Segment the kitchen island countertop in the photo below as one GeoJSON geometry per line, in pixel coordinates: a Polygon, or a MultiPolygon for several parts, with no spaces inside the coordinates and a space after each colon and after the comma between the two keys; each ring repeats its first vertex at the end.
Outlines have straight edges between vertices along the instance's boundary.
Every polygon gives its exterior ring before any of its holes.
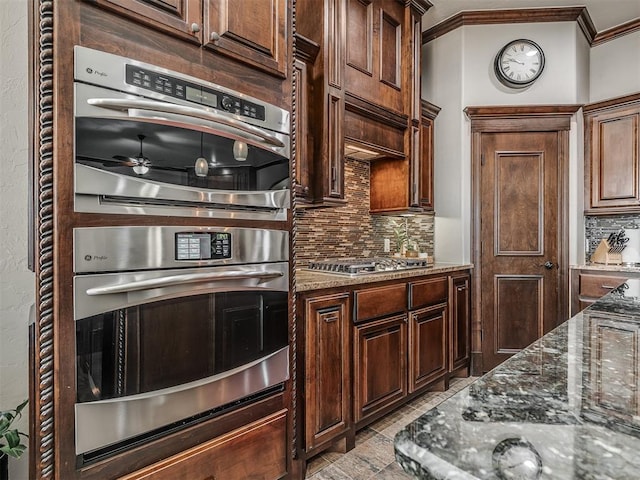
{"type": "Polygon", "coordinates": [[[398,433],[395,438],[396,459],[406,472],[423,479],[555,479],[640,479],[640,279],[631,279],[624,284],[438,406],[422,415],[398,433]]]}
{"type": "Polygon", "coordinates": [[[417,268],[402,270],[381,272],[351,276],[319,271],[315,271],[302,268],[296,270],[296,292],[316,290],[362,284],[401,279],[437,274],[468,270],[474,267],[470,264],[436,263],[434,265],[426,268],[417,268]]]}

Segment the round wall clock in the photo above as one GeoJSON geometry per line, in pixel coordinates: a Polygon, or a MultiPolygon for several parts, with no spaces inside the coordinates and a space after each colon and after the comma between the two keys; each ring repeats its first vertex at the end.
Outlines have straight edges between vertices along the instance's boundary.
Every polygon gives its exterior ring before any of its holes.
{"type": "Polygon", "coordinates": [[[495,57],[494,68],[497,78],[505,85],[512,88],[523,88],[532,84],[541,74],[543,70],[545,62],[544,54],[541,48],[533,41],[526,39],[518,39],[510,42],[503,47],[495,57]]]}

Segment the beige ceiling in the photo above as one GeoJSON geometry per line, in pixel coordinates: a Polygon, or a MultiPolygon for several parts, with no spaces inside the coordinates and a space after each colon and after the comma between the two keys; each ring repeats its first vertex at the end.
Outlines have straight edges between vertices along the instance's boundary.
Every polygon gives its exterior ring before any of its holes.
{"type": "Polygon", "coordinates": [[[577,6],[586,6],[595,27],[598,32],[614,27],[632,20],[640,18],[640,0],[429,0],[433,5],[424,16],[422,26],[424,30],[437,24],[449,17],[462,11],[479,10],[556,7],[577,6]]]}

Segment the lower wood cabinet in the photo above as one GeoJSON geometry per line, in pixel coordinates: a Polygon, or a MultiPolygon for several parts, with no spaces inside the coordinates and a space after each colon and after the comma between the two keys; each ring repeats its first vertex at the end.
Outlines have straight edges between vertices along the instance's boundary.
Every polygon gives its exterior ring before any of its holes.
{"type": "Polygon", "coordinates": [[[454,372],[462,369],[466,369],[463,373],[468,377],[471,352],[471,333],[470,329],[471,319],[470,312],[471,306],[470,283],[470,274],[450,276],[450,306],[449,351],[449,372],[454,372]]]}
{"type": "Polygon", "coordinates": [[[406,366],[407,362],[407,314],[402,314],[354,326],[354,419],[356,423],[388,407],[401,401],[407,394],[406,366]]]}
{"type": "Polygon", "coordinates": [[[351,406],[350,341],[351,321],[349,313],[350,297],[349,292],[312,298],[305,301],[305,325],[306,331],[305,364],[305,435],[306,451],[311,452],[315,449],[344,435],[351,427],[351,406]]]}
{"type": "Polygon", "coordinates": [[[287,471],[287,410],[281,410],[250,424],[197,446],[121,478],[120,480],[242,480],[250,478],[257,480],[272,480],[286,477],[287,471]]]}
{"type": "Polygon", "coordinates": [[[353,447],[356,431],[431,388],[447,388],[450,375],[468,375],[470,356],[470,276],[468,270],[457,272],[362,284],[301,293],[298,299],[298,310],[305,316],[299,324],[303,364],[298,371],[305,372],[298,384],[301,390],[299,395],[304,414],[300,435],[305,440],[300,450],[301,459],[308,458],[330,448],[343,451],[353,447]]]}
{"type": "Polygon", "coordinates": [[[573,316],[587,307],[603,296],[607,294],[630,278],[638,278],[640,275],[636,272],[626,272],[611,270],[611,271],[596,269],[598,270],[580,270],[576,269],[571,271],[571,310],[570,315],[573,316]]]}
{"type": "Polygon", "coordinates": [[[446,303],[410,312],[409,317],[409,341],[410,347],[408,379],[409,383],[409,393],[412,393],[444,376],[447,372],[447,337],[448,309],[446,303]]]}

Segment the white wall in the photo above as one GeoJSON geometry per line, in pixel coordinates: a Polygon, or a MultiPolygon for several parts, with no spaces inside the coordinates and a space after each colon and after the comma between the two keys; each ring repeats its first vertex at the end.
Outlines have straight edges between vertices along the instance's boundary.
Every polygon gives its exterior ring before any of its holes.
{"type": "MultiPolygon", "coordinates": [[[[553,22],[510,25],[477,25],[461,27],[430,42],[423,46],[423,97],[442,108],[435,125],[435,256],[437,261],[467,263],[471,256],[471,159],[470,122],[462,112],[468,106],[570,104],[588,103],[589,81],[589,45],[575,22],[553,22]],[[509,89],[498,82],[493,71],[493,61],[497,52],[507,43],[515,38],[528,38],[539,44],[545,53],[545,71],[531,87],[519,90],[509,89]]],[[[584,249],[582,206],[582,129],[580,112],[571,122],[570,143],[570,261],[574,263],[584,249]]]]}
{"type": "MultiPolygon", "coordinates": [[[[2,0],[0,6],[0,231],[0,410],[10,409],[28,397],[28,308],[34,300],[35,282],[34,275],[27,269],[27,227],[28,183],[27,176],[28,146],[27,99],[28,53],[27,2],[23,0],[2,0]]],[[[17,480],[28,479],[27,454],[17,461],[10,460],[10,478],[17,480]]],[[[20,424],[22,430],[28,430],[28,420],[25,415],[20,424]]]]}
{"type": "Polygon", "coordinates": [[[591,49],[590,62],[590,76],[591,80],[590,97],[590,103],[640,92],[640,30],[632,33],[596,46],[591,49]]]}

